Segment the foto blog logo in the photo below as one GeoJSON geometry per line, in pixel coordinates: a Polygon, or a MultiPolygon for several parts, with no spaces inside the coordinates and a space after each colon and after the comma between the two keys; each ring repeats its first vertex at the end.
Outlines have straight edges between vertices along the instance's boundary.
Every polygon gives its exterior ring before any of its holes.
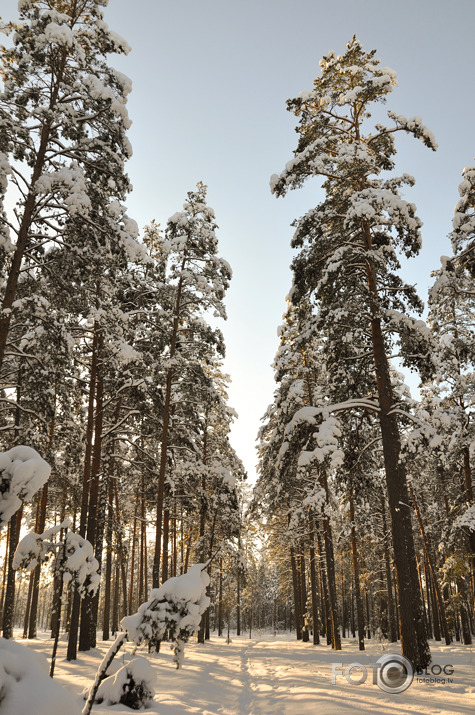
{"type": "MultiPolygon", "coordinates": [[[[411,686],[414,676],[414,671],[412,665],[408,659],[401,655],[397,654],[386,654],[379,658],[377,662],[372,666],[373,672],[373,683],[386,693],[401,693],[411,686]]],[[[355,661],[344,668],[342,663],[332,663],[332,684],[336,686],[336,680],[337,676],[344,676],[348,683],[354,685],[360,685],[367,681],[368,673],[368,669],[365,665],[355,661]]]]}

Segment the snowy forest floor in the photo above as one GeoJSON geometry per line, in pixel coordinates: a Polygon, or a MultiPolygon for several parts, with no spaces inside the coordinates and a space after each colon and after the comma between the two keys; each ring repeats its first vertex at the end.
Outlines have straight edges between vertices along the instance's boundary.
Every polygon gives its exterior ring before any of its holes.
{"type": "MultiPolygon", "coordinates": [[[[475,647],[455,644],[447,647],[431,641],[433,663],[443,666],[449,664],[453,666],[452,682],[415,682],[401,694],[387,694],[373,682],[371,665],[384,653],[399,653],[399,647],[369,641],[366,651],[359,653],[355,639],[343,639],[343,651],[336,652],[326,645],[317,646],[295,640],[295,634],[272,634],[256,632],[254,637],[231,635],[232,642],[228,644],[225,638],[214,636],[205,644],[191,643],[186,646],[184,668],[175,670],[168,644],[163,644],[161,652],[148,657],[156,672],[155,695],[152,707],[144,712],[165,715],[181,715],[185,713],[233,715],[337,715],[372,713],[387,715],[411,714],[430,715],[437,713],[462,715],[475,713],[475,647]],[[332,685],[332,663],[343,663],[343,671],[348,664],[358,662],[367,665],[368,675],[366,682],[358,686],[349,684],[342,674],[336,677],[336,684],[332,685]]],[[[98,666],[111,642],[98,641],[97,648],[86,653],[80,653],[77,662],[65,661],[66,642],[62,641],[59,646],[55,677],[72,695],[79,705],[83,689],[91,685],[98,666]]],[[[45,633],[35,640],[21,640],[19,631],[16,640],[50,658],[52,642],[45,633]]],[[[129,714],[133,711],[122,705],[109,706],[94,705],[92,715],[115,713],[129,714]]],[[[147,655],[146,649],[139,649],[137,655],[147,655]]],[[[122,665],[123,656],[120,652],[116,659],[122,665]]]]}

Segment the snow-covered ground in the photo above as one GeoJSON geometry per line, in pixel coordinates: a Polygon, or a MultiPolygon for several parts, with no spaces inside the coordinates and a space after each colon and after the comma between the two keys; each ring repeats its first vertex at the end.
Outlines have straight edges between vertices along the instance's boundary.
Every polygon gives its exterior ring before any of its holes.
{"type": "MultiPolygon", "coordinates": [[[[445,666],[454,682],[448,682],[445,674],[424,676],[424,680],[431,677],[439,682],[413,682],[406,691],[399,694],[387,694],[373,683],[372,666],[384,653],[398,653],[398,648],[371,643],[363,654],[358,652],[356,642],[350,639],[343,640],[343,651],[336,653],[324,645],[316,646],[295,641],[293,634],[256,634],[253,638],[233,636],[231,644],[215,636],[205,644],[191,643],[186,646],[183,669],[175,670],[168,644],[163,644],[161,652],[149,657],[156,674],[154,703],[146,712],[164,715],[181,715],[185,713],[235,715],[336,715],[372,713],[387,715],[409,713],[425,715],[475,714],[475,648],[455,644],[447,647],[431,642],[435,671],[445,666]],[[358,686],[349,684],[343,675],[337,674],[332,685],[332,663],[343,663],[343,672],[348,664],[358,662],[367,665],[368,675],[366,682],[358,686]]],[[[65,641],[59,647],[55,679],[65,687],[82,708],[81,694],[85,686],[90,686],[102,657],[110,644],[99,641],[97,649],[81,655],[75,663],[65,661],[65,641]]],[[[52,644],[46,634],[35,640],[20,641],[28,647],[50,656],[52,644]]],[[[114,713],[131,714],[131,709],[121,705],[108,706],[95,705],[91,712],[96,715],[114,713]]],[[[124,658],[120,652],[116,660],[120,666],[124,658]]],[[[138,654],[148,656],[145,649],[139,649],[138,654]]],[[[358,678],[362,671],[355,671],[354,679],[358,678]]],[[[13,715],[34,715],[34,713],[16,713],[13,715]]]]}

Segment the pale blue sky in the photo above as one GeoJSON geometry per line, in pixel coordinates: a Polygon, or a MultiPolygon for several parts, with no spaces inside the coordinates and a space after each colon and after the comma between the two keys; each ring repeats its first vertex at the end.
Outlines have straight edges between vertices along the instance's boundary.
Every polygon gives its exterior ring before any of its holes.
{"type": "MultiPolygon", "coordinates": [[[[141,227],[154,218],[162,224],[181,207],[187,193],[200,179],[208,185],[208,203],[214,208],[219,226],[220,252],[230,263],[235,274],[227,297],[228,321],[223,326],[227,347],[226,369],[231,375],[230,401],[241,417],[233,429],[233,443],[253,479],[255,460],[254,445],[260,419],[272,397],[274,386],[271,364],[278,344],[276,333],[285,305],[284,298],[290,286],[290,222],[320,200],[317,182],[280,200],[271,196],[268,183],[271,173],[280,173],[296,145],[295,120],[286,110],[285,100],[310,87],[319,72],[318,61],[333,48],[339,54],[354,33],[367,51],[376,48],[383,64],[397,71],[399,83],[386,107],[406,116],[420,115],[435,135],[440,147],[435,154],[408,136],[399,139],[399,171],[415,175],[417,185],[405,195],[415,203],[424,223],[422,257],[403,264],[404,278],[417,283],[424,300],[432,269],[439,267],[439,255],[449,253],[448,233],[463,167],[472,163],[475,152],[475,45],[473,38],[475,3],[471,0],[356,0],[234,0],[110,0],[104,16],[111,29],[123,36],[133,49],[127,58],[113,58],[111,63],[134,80],[128,108],[133,123],[129,136],[135,154],[127,167],[135,190],[128,200],[129,213],[141,227]]],[[[0,0],[3,19],[16,17],[16,1],[0,0]]]]}

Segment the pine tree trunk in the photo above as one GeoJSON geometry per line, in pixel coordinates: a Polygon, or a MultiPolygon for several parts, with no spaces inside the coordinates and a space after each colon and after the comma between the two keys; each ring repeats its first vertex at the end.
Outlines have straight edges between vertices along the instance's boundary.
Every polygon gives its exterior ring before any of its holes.
{"type": "MultiPolygon", "coordinates": [[[[37,634],[37,616],[41,567],[38,563],[33,573],[34,578],[33,583],[31,605],[29,619],[28,639],[36,638],[37,634]]],[[[42,534],[45,530],[46,518],[46,509],[48,493],[48,480],[43,487],[39,508],[37,523],[35,527],[36,533],[42,534]]]]}
{"type": "MultiPolygon", "coordinates": [[[[104,536],[106,519],[107,489],[108,485],[106,480],[101,482],[97,515],[97,528],[96,539],[94,547],[94,551],[98,564],[98,573],[100,577],[102,569],[102,561],[104,542],[104,536]]],[[[91,597],[91,618],[89,628],[90,648],[96,648],[98,624],[98,617],[100,593],[100,584],[95,593],[91,597]]]]}
{"type": "Polygon", "coordinates": [[[144,477],[142,473],[141,493],[140,498],[140,554],[139,563],[138,586],[138,600],[139,604],[144,603],[144,571],[145,553],[144,549],[145,523],[144,485],[144,477]]]}
{"type": "Polygon", "coordinates": [[[148,573],[147,550],[147,531],[145,501],[145,481],[143,473],[142,476],[141,510],[141,529],[140,548],[141,554],[140,563],[139,586],[139,602],[144,603],[148,595],[148,573]]]}
{"type": "MultiPolygon", "coordinates": [[[[365,650],[364,639],[364,627],[363,604],[361,596],[361,591],[359,575],[359,564],[357,546],[355,523],[354,498],[352,492],[350,495],[350,509],[351,535],[353,566],[353,575],[355,592],[357,621],[358,639],[358,646],[360,651],[365,650]]],[[[388,615],[390,610],[388,605],[388,615]]]]}
{"type": "Polygon", "coordinates": [[[108,501],[106,541],[106,565],[105,572],[104,595],[103,630],[103,640],[106,641],[110,639],[110,623],[111,601],[112,561],[113,520],[113,496],[112,475],[109,473],[107,482],[108,486],[108,501]]]}
{"type": "MultiPolygon", "coordinates": [[[[96,392],[96,404],[94,426],[94,444],[92,450],[90,473],[89,499],[87,510],[87,539],[95,548],[98,524],[99,487],[102,449],[103,417],[104,376],[103,363],[104,333],[98,326],[94,333],[97,334],[96,392]]],[[[91,629],[94,625],[93,604],[94,597],[89,592],[82,598],[81,609],[81,620],[79,634],[79,651],[86,651],[90,649],[95,638],[95,632],[91,639],[91,629]]],[[[95,553],[96,558],[100,560],[100,553],[95,553]]],[[[83,517],[81,512],[81,521],[83,517]]]]}
{"type": "Polygon", "coordinates": [[[121,588],[123,603],[122,609],[124,616],[128,614],[127,593],[127,582],[125,562],[125,549],[123,544],[120,523],[120,512],[117,484],[117,480],[114,478],[113,483],[115,511],[116,531],[115,531],[117,542],[117,555],[120,567],[121,583],[121,588]]]}
{"type": "Polygon", "coordinates": [[[8,559],[10,538],[11,526],[11,520],[8,524],[5,548],[5,552],[3,564],[2,591],[0,606],[0,628],[4,627],[3,626],[3,621],[4,607],[6,591],[6,587],[8,568],[8,559]]]}
{"type": "Polygon", "coordinates": [[[171,520],[172,530],[172,540],[171,569],[171,576],[176,578],[177,572],[177,520],[175,514],[171,520]]]}
{"type": "MultiPolygon", "coordinates": [[[[203,470],[201,481],[200,515],[200,525],[199,529],[200,547],[200,559],[203,564],[206,560],[206,553],[205,534],[207,510],[206,485],[206,477],[205,470],[203,470]]],[[[205,417],[204,441],[203,460],[207,459],[207,427],[208,413],[206,410],[205,417]]],[[[205,624],[203,618],[198,631],[198,643],[204,643],[205,639],[205,624]]]]}
{"type": "Polygon", "coordinates": [[[367,639],[371,639],[371,618],[369,600],[368,592],[366,588],[364,590],[365,603],[366,611],[366,623],[367,635],[367,639]]]}
{"type": "Polygon", "coordinates": [[[342,607],[341,612],[341,627],[342,637],[345,638],[346,636],[346,620],[347,616],[346,609],[346,601],[345,596],[344,579],[341,575],[340,582],[340,587],[342,607]]]}
{"type": "Polygon", "coordinates": [[[3,637],[10,640],[13,636],[13,622],[15,599],[15,572],[12,566],[13,559],[19,540],[23,510],[23,505],[11,518],[10,523],[10,534],[8,556],[8,565],[7,580],[5,596],[3,619],[3,637]]]}
{"type": "MultiPolygon", "coordinates": [[[[328,517],[324,516],[322,520],[323,528],[324,546],[328,584],[328,588],[332,641],[332,645],[335,650],[341,650],[341,639],[339,627],[338,608],[334,554],[331,525],[328,517]]],[[[321,470],[321,476],[320,474],[321,483],[325,491],[327,504],[329,499],[327,475],[325,470],[321,470]]]]}
{"type": "MultiPolygon", "coordinates": [[[[157,492],[157,504],[155,538],[155,546],[152,575],[152,588],[158,588],[160,576],[161,549],[162,527],[164,503],[165,481],[167,462],[168,438],[171,407],[171,395],[173,380],[173,368],[169,368],[167,372],[165,396],[163,414],[160,463],[157,492]]],[[[181,299],[183,287],[183,278],[180,277],[177,288],[177,292],[174,311],[174,315],[169,357],[171,361],[175,357],[179,324],[181,305],[181,299]]],[[[187,260],[187,256],[185,252],[181,267],[181,274],[184,271],[187,260]]]]}
{"type": "Polygon", "coordinates": [[[133,598],[135,579],[135,557],[137,517],[138,508],[138,504],[136,499],[134,515],[132,538],[131,557],[129,580],[128,605],[128,609],[129,613],[133,613],[133,598]]]}
{"type": "Polygon", "coordinates": [[[317,591],[318,591],[316,568],[315,541],[315,531],[313,518],[310,514],[309,519],[310,558],[310,579],[311,589],[312,611],[313,633],[313,644],[317,646],[320,642],[319,630],[320,628],[320,622],[317,591]]]}
{"type": "Polygon", "coordinates": [[[451,639],[448,627],[445,611],[445,606],[438,582],[437,575],[432,555],[429,538],[426,534],[420,511],[412,487],[410,491],[416,514],[427,560],[429,566],[430,574],[439,616],[440,622],[446,643],[446,645],[450,645],[451,639]]]}
{"type": "MultiPolygon", "coordinates": [[[[397,642],[396,615],[396,611],[393,594],[389,546],[385,537],[384,548],[384,556],[387,594],[388,598],[388,614],[389,636],[390,642],[397,642]]],[[[383,532],[386,538],[388,533],[387,530],[385,500],[383,495],[381,501],[383,532]]]]}
{"type": "Polygon", "coordinates": [[[34,578],[34,571],[30,575],[26,607],[25,609],[23,631],[22,638],[26,639],[28,635],[28,628],[29,618],[31,606],[31,601],[33,588],[34,578]]]}
{"type": "Polygon", "coordinates": [[[119,602],[120,580],[120,569],[118,559],[116,556],[116,562],[114,570],[114,585],[113,592],[112,613],[111,626],[112,634],[114,635],[117,633],[119,625],[119,602]]]}
{"type": "MultiPolygon", "coordinates": [[[[94,322],[89,386],[87,419],[85,436],[86,438],[82,486],[80,520],[79,529],[79,535],[85,538],[87,525],[89,495],[91,471],[91,463],[94,429],[94,398],[96,391],[98,352],[98,325],[94,322]]],[[[77,656],[77,645],[79,629],[79,622],[81,607],[81,602],[79,594],[75,590],[73,598],[70,621],[67,655],[67,661],[76,660],[77,656]]]]}
{"type": "MultiPolygon", "coordinates": [[[[381,323],[378,313],[378,291],[375,270],[371,262],[367,260],[366,267],[368,287],[373,299],[370,305],[372,340],[376,379],[380,409],[379,414],[390,515],[393,546],[395,559],[399,604],[399,617],[402,652],[409,660],[415,669],[424,669],[432,660],[424,621],[422,599],[418,583],[407,479],[404,467],[400,459],[401,446],[397,418],[393,410],[395,405],[386,350],[381,323]]],[[[372,243],[369,225],[363,220],[362,229],[367,251],[372,251],[372,243]]]]}
{"type": "MultiPolygon", "coordinates": [[[[350,616],[351,620],[351,634],[352,638],[356,639],[356,635],[355,612],[355,602],[354,585],[352,582],[351,587],[351,612],[350,616]]],[[[363,638],[364,636],[364,629],[363,631],[363,638]]]]}
{"type": "Polygon", "coordinates": [[[306,575],[305,560],[303,550],[303,545],[301,545],[301,552],[298,561],[299,566],[298,570],[300,577],[300,588],[301,606],[302,628],[302,642],[309,642],[309,634],[307,617],[307,600],[306,575]]]}
{"type": "MultiPolygon", "coordinates": [[[[162,556],[162,583],[168,580],[169,562],[169,530],[170,518],[169,511],[168,507],[163,509],[163,524],[162,528],[163,534],[162,547],[163,551],[162,556]]],[[[168,497],[168,489],[166,489],[167,495],[168,497]]]]}
{"type": "Polygon", "coordinates": [[[219,560],[219,577],[218,600],[218,636],[222,635],[224,623],[223,622],[223,580],[222,557],[219,560]]]}
{"type": "Polygon", "coordinates": [[[326,638],[327,645],[332,645],[332,630],[330,612],[330,604],[326,574],[324,563],[324,556],[318,523],[316,523],[316,542],[318,550],[318,569],[322,595],[323,617],[322,621],[323,625],[323,634],[326,638]]]}
{"type": "Polygon", "coordinates": [[[434,606],[434,600],[431,588],[431,584],[428,565],[426,556],[424,551],[423,558],[423,563],[425,587],[425,599],[424,596],[424,592],[422,576],[422,566],[416,553],[416,559],[420,589],[422,594],[422,599],[424,611],[426,627],[429,638],[434,638],[440,641],[440,632],[436,606],[434,606]],[[434,614],[434,628],[433,626],[432,617],[434,614]]]}
{"type": "Polygon", "coordinates": [[[51,638],[55,639],[59,634],[58,630],[59,626],[59,614],[63,583],[61,574],[55,574],[53,581],[53,592],[51,610],[51,618],[50,622],[51,634],[51,638]]]}
{"type": "MultiPolygon", "coordinates": [[[[473,504],[473,487],[471,466],[470,459],[470,450],[467,445],[463,450],[463,461],[464,481],[467,504],[473,504]]],[[[470,565],[470,572],[471,588],[473,596],[472,613],[475,618],[475,531],[471,530],[468,537],[469,547],[471,552],[470,565]]]]}
{"type": "Polygon", "coordinates": [[[295,626],[296,624],[296,636],[298,640],[302,640],[302,633],[301,624],[302,620],[301,607],[300,581],[297,569],[294,547],[290,547],[290,556],[292,572],[292,578],[294,598],[295,626]]]}
{"type": "MultiPolygon", "coordinates": [[[[35,588],[35,577],[37,569],[38,571],[38,588],[39,586],[39,569],[40,563],[30,575],[30,579],[27,602],[24,618],[23,638],[27,638],[28,634],[33,592],[35,588]]],[[[42,491],[42,495],[39,497],[37,505],[35,525],[35,533],[43,533],[44,527],[41,530],[39,525],[42,497],[44,492],[44,488],[48,484],[48,480],[44,486],[42,491]]],[[[35,628],[35,634],[36,632],[36,626],[35,628]]]]}
{"type": "Polygon", "coordinates": [[[236,635],[239,636],[241,635],[241,595],[240,578],[240,574],[238,571],[237,578],[237,586],[236,609],[236,635]]]}
{"type": "Polygon", "coordinates": [[[464,645],[472,645],[472,638],[471,631],[469,614],[465,606],[467,600],[467,588],[462,578],[457,578],[457,588],[462,598],[459,608],[461,625],[461,629],[462,641],[464,645]]]}
{"type": "MultiPolygon", "coordinates": [[[[210,532],[209,543],[209,554],[208,559],[212,559],[214,545],[216,525],[217,514],[217,510],[215,510],[213,516],[210,532]]],[[[208,608],[205,613],[205,640],[210,640],[210,609],[208,608]]],[[[209,584],[206,590],[206,594],[209,598],[210,594],[211,583],[209,584]]],[[[208,567],[208,573],[211,580],[211,570],[212,566],[211,563],[208,567]]]]}

